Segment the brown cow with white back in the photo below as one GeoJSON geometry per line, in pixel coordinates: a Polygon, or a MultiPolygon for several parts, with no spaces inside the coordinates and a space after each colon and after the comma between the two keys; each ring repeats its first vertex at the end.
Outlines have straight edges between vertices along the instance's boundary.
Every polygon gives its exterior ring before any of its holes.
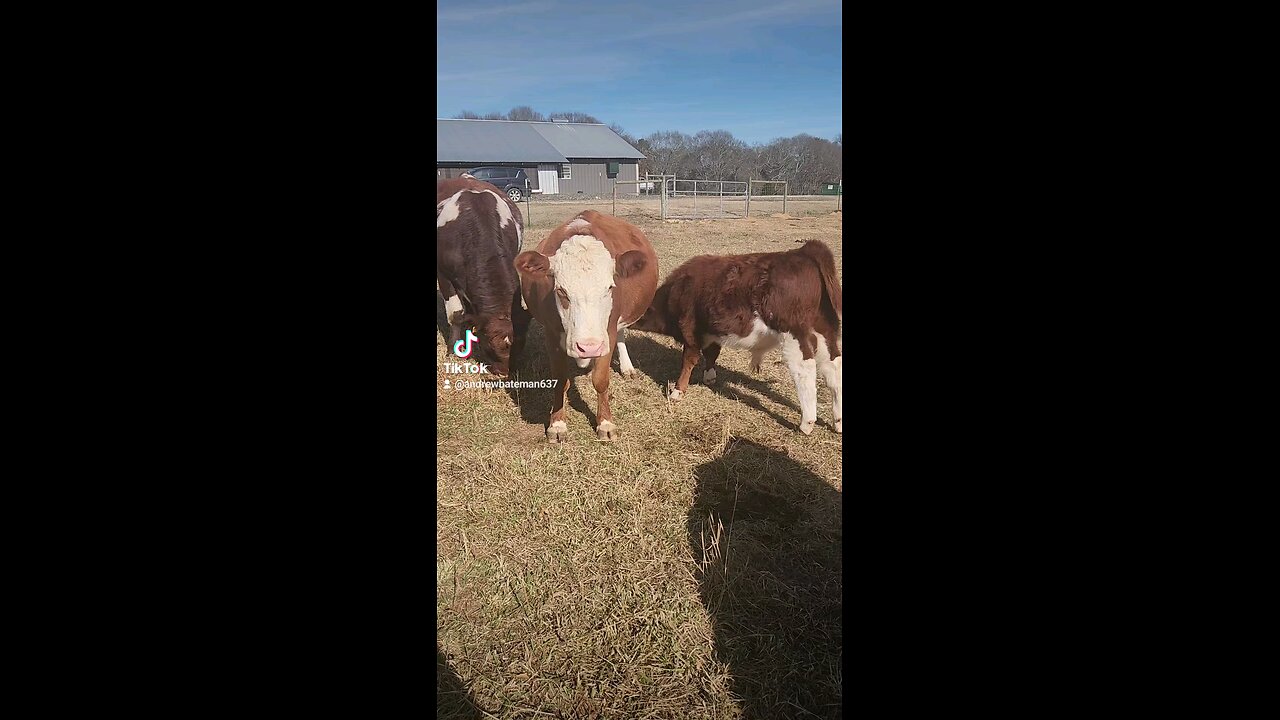
{"type": "Polygon", "coordinates": [[[474,328],[478,341],[474,359],[487,361],[492,373],[501,377],[509,375],[511,362],[520,356],[529,316],[520,303],[517,277],[510,263],[521,247],[523,222],[519,208],[496,186],[465,174],[460,178],[446,180],[437,184],[437,261],[438,283],[443,298],[450,330],[449,347],[451,351],[467,330],[474,328]]]}
{"type": "Polygon", "coordinates": [[[531,314],[543,325],[552,372],[557,382],[546,434],[550,443],[567,441],[565,401],[571,359],[582,369],[594,363],[590,376],[598,395],[597,437],[602,440],[616,440],[618,435],[609,403],[610,362],[616,345],[622,373],[628,377],[636,375],[624,342],[618,341],[621,330],[638,320],[652,301],[657,287],[657,257],[650,243],[638,227],[618,218],[587,210],[557,228],[533,250],[519,254],[513,262],[520,275],[521,291],[531,314]]]}

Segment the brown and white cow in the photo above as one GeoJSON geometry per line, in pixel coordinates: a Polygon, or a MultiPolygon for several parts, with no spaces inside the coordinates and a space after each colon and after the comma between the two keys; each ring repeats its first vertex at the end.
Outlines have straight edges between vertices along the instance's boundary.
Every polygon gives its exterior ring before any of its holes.
{"type": "Polygon", "coordinates": [[[779,345],[797,388],[801,410],[800,431],[806,434],[812,433],[817,417],[816,373],[820,371],[833,395],[835,432],[842,432],[841,339],[842,293],[829,247],[812,239],[801,248],[785,252],[695,257],[676,268],[657,291],[651,307],[631,328],[662,333],[684,343],[682,371],[669,399],[679,400],[688,387],[691,373],[703,353],[706,357],[705,383],[715,383],[715,362],[723,346],[751,350],[751,372],[758,372],[763,354],[779,345]]]}
{"type": "Polygon", "coordinates": [[[520,301],[518,277],[511,264],[521,247],[523,222],[519,208],[497,187],[468,175],[446,181],[437,184],[437,261],[438,281],[450,327],[450,352],[465,330],[473,329],[478,338],[479,352],[471,356],[487,362],[493,374],[506,377],[510,372],[511,359],[520,356],[529,318],[520,301]]]}
{"type": "Polygon", "coordinates": [[[597,437],[602,440],[617,440],[618,434],[609,403],[610,362],[616,345],[623,375],[636,375],[624,342],[619,342],[620,331],[640,318],[654,297],[657,286],[657,257],[649,241],[637,227],[618,218],[587,210],[558,227],[532,251],[527,251],[514,258],[524,296],[530,312],[544,327],[551,369],[557,382],[546,434],[548,441],[555,443],[567,441],[565,401],[571,359],[582,369],[594,362],[590,376],[598,395],[597,437]]]}

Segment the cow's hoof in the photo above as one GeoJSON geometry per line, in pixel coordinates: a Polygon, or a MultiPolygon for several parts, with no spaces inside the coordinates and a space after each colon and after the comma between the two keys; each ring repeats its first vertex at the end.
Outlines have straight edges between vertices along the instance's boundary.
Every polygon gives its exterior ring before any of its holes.
{"type": "Polygon", "coordinates": [[[836,432],[842,434],[842,420],[835,420],[835,428],[836,432]]]}
{"type": "Polygon", "coordinates": [[[683,396],[683,394],[679,389],[675,389],[671,391],[669,398],[672,402],[679,401],[683,396]]]}
{"type": "Polygon", "coordinates": [[[557,421],[549,425],[546,431],[546,435],[548,442],[554,444],[567,442],[568,437],[566,421],[557,421]]]}
{"type": "Polygon", "coordinates": [[[715,383],[716,379],[716,371],[713,369],[707,369],[704,374],[704,384],[711,385],[715,383]]]}
{"type": "Polygon", "coordinates": [[[749,364],[749,373],[754,374],[758,374],[761,369],[761,364],[753,362],[749,364]]]}
{"type": "Polygon", "coordinates": [[[817,422],[813,420],[809,420],[801,423],[799,427],[800,432],[806,435],[810,435],[813,431],[816,423],[817,422]]]}
{"type": "Polygon", "coordinates": [[[613,441],[618,439],[618,430],[616,425],[609,421],[605,420],[600,423],[597,428],[597,436],[600,441],[613,441]]]}
{"type": "Polygon", "coordinates": [[[623,377],[628,378],[635,378],[639,376],[639,372],[634,367],[626,369],[620,369],[620,373],[623,377]]]}

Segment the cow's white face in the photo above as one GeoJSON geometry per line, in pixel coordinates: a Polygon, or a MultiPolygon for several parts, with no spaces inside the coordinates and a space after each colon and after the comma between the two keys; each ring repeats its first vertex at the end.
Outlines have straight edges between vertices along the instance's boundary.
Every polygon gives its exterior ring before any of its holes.
{"type": "Polygon", "coordinates": [[[602,243],[592,236],[577,235],[565,240],[554,255],[549,258],[549,266],[554,284],[556,308],[565,332],[562,337],[566,354],[572,358],[591,358],[603,356],[609,347],[608,321],[613,308],[613,290],[615,283],[615,261],[602,243]]]}

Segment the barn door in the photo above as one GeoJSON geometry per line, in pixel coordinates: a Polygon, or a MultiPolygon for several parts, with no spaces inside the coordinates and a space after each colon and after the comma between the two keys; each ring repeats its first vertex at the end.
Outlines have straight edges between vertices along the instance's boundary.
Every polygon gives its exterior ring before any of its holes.
{"type": "Polygon", "coordinates": [[[555,194],[559,193],[558,181],[559,177],[559,165],[553,164],[542,164],[538,166],[538,175],[539,187],[543,195],[555,194]]]}

